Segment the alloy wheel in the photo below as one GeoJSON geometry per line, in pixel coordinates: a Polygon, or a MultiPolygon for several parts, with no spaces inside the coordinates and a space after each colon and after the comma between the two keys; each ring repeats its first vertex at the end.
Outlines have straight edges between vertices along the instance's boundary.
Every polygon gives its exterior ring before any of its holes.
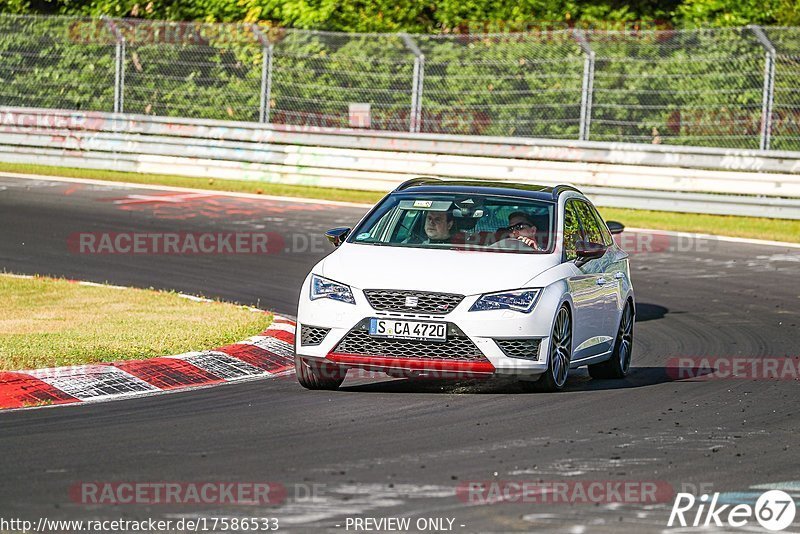
{"type": "Polygon", "coordinates": [[[554,325],[550,351],[553,379],[557,387],[561,388],[566,381],[571,359],[572,336],[572,332],[570,316],[566,308],[562,307],[559,311],[554,325]]]}

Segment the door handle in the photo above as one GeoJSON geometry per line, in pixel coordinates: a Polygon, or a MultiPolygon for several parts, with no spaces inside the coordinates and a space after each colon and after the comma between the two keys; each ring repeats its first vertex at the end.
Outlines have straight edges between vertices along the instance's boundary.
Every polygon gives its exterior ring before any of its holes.
{"type": "Polygon", "coordinates": [[[614,276],[615,279],[619,280],[623,279],[625,275],[624,274],[623,272],[616,272],[614,276]]]}
{"type": "Polygon", "coordinates": [[[608,282],[603,278],[599,278],[596,283],[598,284],[596,285],[604,285],[608,282]]]}

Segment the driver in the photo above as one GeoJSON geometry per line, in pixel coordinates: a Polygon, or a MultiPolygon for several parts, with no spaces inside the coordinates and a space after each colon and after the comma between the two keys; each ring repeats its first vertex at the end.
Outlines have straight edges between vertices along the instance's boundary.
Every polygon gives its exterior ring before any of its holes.
{"type": "Polygon", "coordinates": [[[536,238],[537,228],[534,224],[532,218],[526,212],[515,212],[509,215],[509,229],[511,237],[517,239],[523,243],[538,251],[542,250],[538,243],[536,238]]]}
{"type": "Polygon", "coordinates": [[[453,216],[450,211],[427,211],[424,228],[427,238],[422,242],[426,244],[431,243],[445,243],[450,241],[454,224],[453,216]]]}

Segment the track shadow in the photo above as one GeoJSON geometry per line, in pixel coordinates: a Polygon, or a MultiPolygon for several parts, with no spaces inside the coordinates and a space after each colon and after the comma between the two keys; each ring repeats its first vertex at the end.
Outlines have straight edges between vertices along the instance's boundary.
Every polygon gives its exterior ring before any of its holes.
{"type": "MultiPolygon", "coordinates": [[[[472,394],[512,394],[525,393],[517,379],[506,377],[492,377],[486,379],[452,380],[433,378],[398,379],[346,384],[338,389],[345,392],[378,393],[472,394]]],[[[678,368],[664,367],[634,367],[626,378],[596,380],[591,378],[585,369],[572,370],[564,392],[591,391],[647,387],[680,380],[681,375],[678,368]]]]}
{"type": "Polygon", "coordinates": [[[670,312],[668,308],[656,304],[644,303],[636,303],[636,322],[638,323],[653,320],[662,319],[666,314],[670,312]]]}

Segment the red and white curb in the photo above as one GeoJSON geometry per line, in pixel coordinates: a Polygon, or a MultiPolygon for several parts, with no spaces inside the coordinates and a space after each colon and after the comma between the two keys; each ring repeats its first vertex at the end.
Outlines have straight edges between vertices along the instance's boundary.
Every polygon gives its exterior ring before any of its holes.
{"type": "Polygon", "coordinates": [[[288,318],[275,315],[272,323],[264,332],[240,342],[215,349],[156,358],[22,371],[0,372],[0,409],[13,409],[98,401],[206,386],[241,380],[274,376],[294,369],[294,340],[296,323],[288,318]]]}

